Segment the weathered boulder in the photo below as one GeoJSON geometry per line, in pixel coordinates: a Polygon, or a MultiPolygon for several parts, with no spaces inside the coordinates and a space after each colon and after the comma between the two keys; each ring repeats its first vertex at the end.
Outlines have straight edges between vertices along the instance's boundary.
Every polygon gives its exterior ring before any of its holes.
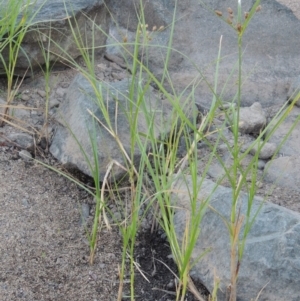
{"type": "MultiPolygon", "coordinates": [[[[169,70],[174,86],[180,91],[195,82],[195,96],[202,103],[211,104],[212,94],[210,88],[214,86],[215,66],[221,36],[223,35],[220,67],[218,73],[218,93],[222,93],[222,99],[226,101],[232,101],[236,94],[236,86],[237,75],[235,71],[230,79],[229,75],[237,61],[237,35],[235,30],[213,13],[207,9],[197,0],[182,0],[177,3],[176,25],[173,40],[173,47],[186,55],[186,58],[174,51],[170,57],[169,70]],[[209,88],[202,78],[202,73],[211,85],[209,88]]],[[[243,51],[243,90],[242,98],[243,106],[259,102],[265,107],[271,104],[280,104],[286,99],[288,86],[299,75],[300,55],[300,41],[299,36],[300,22],[289,8],[273,0],[261,0],[262,10],[254,16],[244,36],[243,51]]],[[[129,34],[137,29],[136,11],[139,11],[136,0],[128,0],[124,1],[112,0],[108,3],[117,18],[118,26],[112,24],[110,30],[114,37],[122,41],[125,36],[130,43],[134,38],[134,34],[129,34]]],[[[174,0],[154,0],[145,2],[145,17],[149,32],[154,26],[164,26],[170,24],[172,19],[174,6],[174,0]]],[[[151,34],[150,48],[147,54],[148,62],[147,66],[158,76],[162,76],[164,63],[162,56],[165,50],[156,45],[166,46],[169,41],[170,26],[161,32],[151,34]]],[[[227,17],[227,8],[231,7],[236,17],[237,11],[237,0],[211,0],[203,2],[212,10],[216,9],[222,12],[225,21],[227,17]]],[[[249,11],[255,1],[251,0],[243,0],[242,5],[242,11],[249,11]]],[[[115,53],[119,51],[114,45],[108,49],[115,53]]]]}
{"type": "MultiPolygon", "coordinates": [[[[50,61],[56,62],[56,64],[62,63],[71,58],[76,58],[81,54],[75,42],[70,24],[74,27],[77,38],[82,40],[85,44],[81,47],[92,46],[104,46],[106,42],[106,35],[99,30],[95,34],[93,22],[105,32],[108,32],[108,26],[109,20],[108,13],[103,0],[77,0],[73,1],[55,0],[37,0],[32,8],[30,8],[31,16],[29,19],[33,18],[32,24],[24,38],[18,58],[15,73],[17,75],[24,75],[25,71],[30,71],[29,67],[34,70],[45,64],[45,58],[41,49],[43,48],[50,53],[50,61]]],[[[6,48],[2,53],[4,60],[8,60],[8,51],[6,48]]],[[[5,72],[1,61],[0,62],[0,73],[5,72]]]]}
{"type": "MultiPolygon", "coordinates": [[[[103,113],[97,103],[97,99],[94,91],[89,81],[80,74],[78,74],[69,87],[64,100],[60,106],[57,117],[60,123],[55,134],[49,151],[59,160],[64,164],[75,166],[85,174],[91,175],[91,171],[76,141],[70,131],[74,134],[89,158],[94,167],[92,148],[90,134],[97,145],[98,150],[99,168],[99,172],[100,180],[102,180],[106,172],[108,164],[113,160],[124,165],[124,157],[116,141],[107,130],[103,126],[107,125],[103,113]],[[94,126],[93,118],[87,110],[91,111],[103,124],[102,126],[96,121],[94,126]],[[93,135],[94,130],[95,125],[95,136],[93,135]],[[67,127],[63,126],[65,123],[67,127]]],[[[140,153],[139,149],[131,150],[131,136],[128,119],[130,106],[135,105],[135,103],[141,95],[135,94],[135,99],[129,100],[128,97],[129,84],[130,79],[124,80],[108,84],[98,82],[98,84],[101,89],[105,104],[107,108],[112,127],[117,131],[118,137],[129,155],[134,151],[135,164],[139,162],[140,153]]],[[[151,86],[143,97],[143,105],[147,110],[147,114],[140,108],[137,120],[137,131],[136,135],[142,135],[138,138],[143,139],[149,130],[147,119],[153,113],[154,131],[156,137],[169,132],[171,124],[172,108],[167,99],[162,99],[156,94],[151,86]]],[[[124,170],[114,164],[113,175],[116,179],[124,174],[124,170]]]]}
{"type": "MultiPolygon", "coordinates": [[[[259,210],[258,214],[249,233],[246,243],[243,258],[240,265],[237,290],[237,300],[242,301],[254,300],[261,290],[260,300],[271,300],[275,301],[288,300],[299,301],[299,294],[300,280],[299,276],[300,262],[300,214],[268,202],[264,202],[262,198],[255,197],[252,208],[251,217],[259,210]]],[[[220,285],[218,293],[218,300],[222,301],[226,299],[227,288],[230,283],[230,241],[228,230],[221,217],[230,218],[232,198],[232,189],[220,186],[215,189],[216,183],[205,179],[198,193],[199,202],[211,197],[210,204],[219,214],[207,207],[201,225],[201,232],[192,256],[195,261],[207,249],[212,248],[193,268],[191,274],[195,278],[200,279],[212,293],[214,283],[214,270],[220,279],[220,285]]],[[[186,230],[186,222],[191,209],[189,195],[193,191],[191,178],[187,176],[179,181],[174,188],[173,200],[177,209],[174,217],[177,234],[181,241],[186,230]]],[[[246,215],[248,197],[245,193],[241,193],[238,204],[241,215],[246,215]]],[[[202,179],[198,178],[198,186],[202,179]]]]}

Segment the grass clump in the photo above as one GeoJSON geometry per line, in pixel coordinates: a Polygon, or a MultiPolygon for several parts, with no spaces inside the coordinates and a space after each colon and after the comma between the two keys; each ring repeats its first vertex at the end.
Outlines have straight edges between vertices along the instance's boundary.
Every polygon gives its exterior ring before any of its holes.
{"type": "MultiPolygon", "coordinates": [[[[78,144],[89,167],[94,180],[94,191],[78,183],[83,188],[93,195],[96,201],[96,208],[92,229],[88,233],[90,248],[90,264],[94,262],[96,252],[99,227],[103,225],[110,229],[111,223],[109,217],[111,213],[107,208],[107,190],[123,203],[119,182],[114,181],[113,170],[115,166],[124,170],[128,177],[129,206],[121,206],[123,221],[115,220],[119,227],[123,240],[122,261],[120,269],[120,282],[118,300],[122,299],[124,277],[126,270],[126,259],[130,258],[130,299],[135,301],[135,271],[134,252],[137,235],[145,215],[152,210],[154,217],[154,224],[158,225],[164,230],[171,248],[173,258],[178,267],[179,278],[175,300],[184,300],[186,291],[191,290],[198,299],[202,300],[201,296],[196,290],[189,275],[192,268],[210,250],[205,250],[195,261],[191,257],[201,231],[201,222],[206,210],[210,205],[210,196],[200,203],[199,198],[199,191],[213,159],[217,159],[225,171],[223,178],[216,184],[215,190],[224,178],[229,182],[232,192],[230,219],[220,215],[228,230],[230,238],[230,267],[231,279],[229,301],[237,300],[237,282],[239,271],[242,267],[242,260],[247,237],[258,213],[251,211],[256,190],[259,152],[295,104],[291,103],[277,121],[262,131],[248,149],[242,153],[239,138],[239,127],[242,90],[242,46],[244,34],[253,17],[261,9],[260,0],[256,0],[250,12],[242,13],[241,1],[238,1],[236,16],[230,7],[226,12],[213,12],[235,31],[237,39],[238,60],[237,65],[237,92],[228,109],[224,111],[225,117],[224,122],[212,132],[210,128],[217,114],[217,108],[225,106],[222,96],[217,93],[218,88],[219,66],[222,60],[221,54],[222,38],[219,46],[214,83],[210,84],[199,69],[199,77],[206,82],[212,93],[211,106],[199,121],[197,114],[188,114],[195,111],[195,94],[196,84],[192,83],[180,93],[176,93],[169,72],[169,61],[172,50],[172,43],[176,20],[176,4],[170,31],[169,44],[165,47],[152,43],[153,36],[164,29],[157,26],[148,31],[143,10],[139,16],[134,40],[115,41],[112,46],[117,46],[122,50],[132,74],[128,81],[128,93],[122,96],[125,100],[125,104],[115,99],[115,112],[121,111],[126,116],[129,130],[129,143],[125,145],[118,133],[117,120],[112,121],[103,85],[97,78],[95,67],[95,51],[99,48],[93,43],[89,46],[79,32],[78,24],[68,19],[76,45],[80,51],[85,67],[80,65],[57,45],[67,63],[78,70],[89,82],[94,92],[94,100],[101,112],[103,119],[99,119],[93,112],[89,112],[93,124],[89,132],[92,154],[88,155],[74,133],[69,129],[78,144]],[[122,162],[117,162],[112,157],[101,180],[97,137],[100,131],[106,131],[116,143],[123,158],[122,162]],[[148,52],[153,47],[160,47],[166,52],[161,80],[157,79],[147,66],[148,52]],[[174,202],[173,194],[177,193],[176,189],[179,180],[187,181],[186,175],[190,175],[189,208],[184,209],[174,202]],[[147,96],[153,83],[171,108],[167,121],[163,112],[156,107],[149,108],[149,100],[147,96]],[[211,151],[201,176],[198,173],[198,159],[197,144],[204,141],[211,151]],[[186,210],[187,216],[184,233],[179,237],[174,219],[175,213],[179,210],[186,210]],[[233,163],[229,168],[218,154],[217,149],[221,142],[225,144],[233,159],[233,163]],[[245,216],[241,216],[238,200],[243,190],[248,194],[248,209],[245,216]],[[255,146],[257,151],[248,167],[242,168],[242,161],[255,146]],[[229,127],[233,136],[233,145],[229,143],[222,131],[229,127]],[[177,156],[183,143],[185,151],[181,158],[177,156]],[[164,87],[165,80],[171,88],[172,96],[164,87]],[[158,128],[170,129],[157,136],[158,128]],[[139,127],[140,118],[145,125],[142,132],[139,127]],[[217,137],[213,144],[209,138],[213,133],[217,137]],[[139,153],[139,161],[136,165],[136,154],[139,153]]],[[[12,56],[5,70],[8,77],[8,95],[7,104],[11,102],[12,76],[21,42],[26,32],[23,21],[17,22],[17,14],[12,31],[3,33],[2,37],[8,35],[5,46],[10,47],[12,56]]],[[[43,52],[46,63],[45,79],[48,84],[50,74],[49,53],[46,47],[43,52]]],[[[219,281],[216,273],[214,289],[210,300],[217,300],[219,281]]],[[[108,35],[94,22],[91,29],[94,35],[98,33],[108,35]]],[[[112,86],[109,93],[114,92],[112,86]]],[[[218,214],[218,208],[213,208],[218,214]]]]}
{"type": "MultiPolygon", "coordinates": [[[[176,300],[183,300],[187,289],[191,290],[200,301],[202,297],[196,291],[189,276],[191,269],[209,250],[204,251],[195,261],[191,257],[200,233],[202,219],[209,204],[210,196],[203,202],[199,202],[198,195],[203,181],[213,159],[216,158],[223,167],[225,174],[221,180],[227,179],[233,192],[231,206],[230,219],[220,216],[228,230],[230,238],[230,267],[231,279],[229,301],[237,300],[237,282],[239,271],[242,267],[243,254],[248,234],[258,212],[251,212],[257,184],[258,154],[271,135],[267,128],[261,132],[249,148],[242,153],[239,138],[239,127],[242,90],[242,45],[244,34],[253,17],[261,9],[260,0],[256,0],[249,12],[242,14],[241,1],[238,2],[236,17],[230,7],[227,11],[228,17],[223,17],[223,12],[216,11],[217,16],[236,32],[238,56],[237,68],[238,74],[236,95],[225,113],[225,121],[213,132],[218,137],[213,144],[208,138],[213,133],[208,130],[216,116],[218,107],[225,107],[222,97],[217,93],[219,65],[221,61],[221,39],[217,61],[214,84],[210,85],[199,68],[200,79],[208,84],[212,92],[211,106],[200,122],[195,115],[187,115],[190,105],[195,105],[194,93],[196,85],[191,84],[181,93],[176,93],[169,76],[168,65],[171,52],[175,51],[172,47],[172,39],[175,26],[176,6],[173,21],[170,27],[170,43],[165,47],[150,43],[157,30],[148,31],[143,10],[138,17],[139,21],[134,41],[123,40],[112,45],[121,48],[129,63],[128,68],[134,76],[129,79],[128,86],[127,104],[125,112],[130,132],[129,151],[121,140],[109,114],[105,98],[101,91],[101,84],[97,81],[94,68],[94,55],[95,45],[85,45],[84,40],[76,39],[87,69],[80,68],[70,57],[70,64],[75,64],[76,68],[88,79],[94,89],[97,103],[104,117],[104,123],[91,113],[91,118],[116,141],[123,156],[122,168],[126,171],[129,180],[131,210],[119,225],[123,239],[123,253],[120,274],[121,281],[118,300],[121,301],[126,258],[130,257],[131,291],[130,299],[135,300],[134,281],[135,270],[134,257],[135,240],[143,217],[150,208],[156,212],[155,220],[165,232],[175,261],[178,267],[179,277],[176,300]],[[171,106],[172,112],[168,121],[170,132],[156,136],[155,118],[161,112],[148,110],[146,94],[152,82],[171,106]],[[173,200],[172,196],[176,191],[176,185],[179,179],[184,179],[187,174],[191,177],[191,188],[189,192],[190,206],[187,215],[185,230],[181,238],[177,234],[174,218],[176,211],[181,210],[173,200]],[[152,47],[162,47],[166,52],[162,80],[158,80],[147,67],[148,50],[152,47]],[[210,154],[199,185],[197,144],[200,140],[204,142],[210,147],[210,154]],[[233,159],[233,164],[228,168],[217,152],[219,142],[224,142],[233,159]],[[248,194],[248,209],[245,216],[241,216],[238,200],[243,190],[248,194]],[[247,168],[242,168],[241,162],[255,145],[258,150],[247,168]],[[141,114],[145,119],[147,131],[140,133],[138,126],[138,119],[141,114]],[[229,143],[223,133],[224,128],[230,128],[233,136],[233,146],[229,143]],[[186,150],[183,158],[179,159],[177,153],[183,138],[186,150]],[[167,92],[163,84],[166,80],[173,91],[172,96],[167,92]],[[141,156],[137,167],[134,158],[137,148],[141,156]],[[150,177],[153,189],[149,190],[145,184],[150,177]],[[140,213],[143,207],[144,213],[140,213]]],[[[114,164],[122,165],[112,159],[108,166],[102,187],[99,184],[99,167],[97,155],[96,133],[92,133],[90,137],[93,153],[93,161],[88,161],[93,171],[96,190],[97,208],[90,242],[92,263],[94,258],[100,216],[106,216],[104,188],[110,186],[107,180],[114,164]]],[[[216,274],[215,287],[210,300],[216,300],[219,282],[216,274]]],[[[272,133],[283,120],[286,115],[272,125],[272,133]]],[[[93,30],[102,32],[101,28],[95,24],[93,30]]],[[[112,189],[117,191],[120,187],[116,184],[112,189]]],[[[75,40],[77,30],[75,25],[74,34],[75,40]]],[[[120,105],[116,99],[116,106],[120,105]]]]}
{"type": "Polygon", "coordinates": [[[6,99],[7,105],[4,110],[4,113],[1,119],[0,125],[3,125],[9,109],[9,106],[16,94],[17,90],[18,83],[14,83],[15,70],[19,53],[22,49],[21,45],[27,31],[35,15],[31,12],[32,2],[28,0],[24,1],[14,0],[9,1],[1,1],[0,6],[0,58],[4,73],[7,78],[7,97],[6,99]]]}

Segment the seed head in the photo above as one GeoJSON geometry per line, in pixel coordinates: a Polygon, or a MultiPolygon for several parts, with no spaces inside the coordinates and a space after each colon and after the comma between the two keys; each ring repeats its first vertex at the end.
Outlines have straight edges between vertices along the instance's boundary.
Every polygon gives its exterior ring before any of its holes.
{"type": "Polygon", "coordinates": [[[223,15],[221,11],[217,10],[215,10],[216,15],[220,16],[221,17],[223,15]]]}
{"type": "Polygon", "coordinates": [[[244,12],[244,18],[247,19],[249,15],[249,12],[244,12]]]}
{"type": "Polygon", "coordinates": [[[228,6],[227,10],[230,15],[234,14],[233,13],[233,10],[229,7],[228,6]]]}
{"type": "Polygon", "coordinates": [[[238,32],[241,32],[242,30],[242,25],[239,23],[237,23],[236,28],[238,32]]]}
{"type": "Polygon", "coordinates": [[[232,24],[232,20],[229,16],[226,21],[227,21],[228,24],[232,24]]]}
{"type": "Polygon", "coordinates": [[[159,31],[163,31],[165,29],[164,26],[160,26],[158,30],[159,31]]]}
{"type": "Polygon", "coordinates": [[[258,5],[256,8],[256,12],[258,12],[262,9],[261,5],[258,5]]]}
{"type": "Polygon", "coordinates": [[[155,26],[157,25],[153,26],[152,31],[156,31],[157,30],[157,26],[155,26]]]}

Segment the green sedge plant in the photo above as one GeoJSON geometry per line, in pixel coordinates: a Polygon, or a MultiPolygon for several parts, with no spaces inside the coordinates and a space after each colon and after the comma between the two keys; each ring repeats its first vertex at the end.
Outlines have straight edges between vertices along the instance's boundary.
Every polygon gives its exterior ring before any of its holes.
{"type": "Polygon", "coordinates": [[[19,53],[22,49],[22,42],[29,27],[33,22],[33,20],[38,11],[38,10],[33,14],[31,10],[33,3],[28,0],[25,1],[14,0],[10,1],[1,1],[0,6],[0,61],[7,79],[7,94],[6,101],[7,105],[4,110],[4,114],[1,118],[1,126],[3,124],[9,109],[9,106],[16,94],[14,87],[14,83],[15,69],[19,53]]]}
{"type": "MultiPolygon", "coordinates": [[[[237,92],[232,104],[225,112],[225,123],[216,130],[217,136],[216,142],[212,144],[208,138],[211,133],[207,130],[215,117],[218,107],[223,107],[222,95],[217,94],[219,64],[221,60],[221,42],[216,66],[215,81],[213,85],[208,82],[201,70],[195,66],[199,72],[199,79],[207,83],[212,93],[212,106],[199,123],[196,115],[188,116],[187,112],[191,104],[195,104],[194,92],[198,82],[192,83],[178,95],[173,88],[173,95],[167,93],[163,83],[165,79],[173,87],[168,70],[168,63],[173,44],[165,46],[151,44],[143,10],[138,17],[139,21],[134,41],[116,41],[113,46],[119,46],[132,63],[128,68],[133,75],[128,81],[128,94],[124,96],[127,102],[126,111],[116,99],[116,111],[123,110],[127,117],[130,135],[129,147],[121,141],[115,124],[110,117],[102,85],[97,79],[95,68],[95,54],[96,44],[88,45],[78,32],[78,25],[70,22],[74,39],[85,63],[85,67],[80,66],[73,58],[64,53],[64,59],[85,76],[93,88],[96,102],[103,116],[103,120],[99,120],[91,111],[90,114],[94,124],[94,130],[90,131],[90,138],[93,154],[91,159],[73,134],[91,169],[95,184],[96,212],[92,229],[89,235],[91,256],[89,261],[93,263],[95,254],[100,220],[104,218],[108,227],[105,189],[111,187],[115,191],[121,188],[118,181],[108,181],[114,179],[112,174],[113,166],[117,165],[125,170],[129,178],[131,208],[130,213],[125,215],[123,222],[118,222],[123,238],[123,247],[118,300],[122,300],[123,282],[126,266],[126,258],[130,257],[130,299],[135,300],[134,276],[136,269],[134,258],[135,239],[143,217],[145,213],[141,214],[141,209],[146,203],[146,212],[153,206],[159,209],[155,218],[166,234],[174,260],[178,266],[179,278],[176,300],[183,300],[187,290],[194,290],[189,274],[192,268],[209,250],[204,251],[195,261],[191,257],[200,233],[202,217],[209,206],[210,197],[199,203],[198,196],[202,183],[213,159],[217,158],[225,170],[224,178],[228,179],[233,192],[230,219],[221,216],[228,229],[230,236],[230,255],[231,268],[230,301],[237,300],[237,280],[248,233],[258,213],[251,210],[256,190],[258,153],[292,108],[293,102],[272,126],[267,126],[247,150],[242,154],[239,139],[239,111],[241,106],[242,88],[242,44],[244,33],[254,15],[260,8],[260,1],[257,0],[248,14],[242,15],[241,2],[238,2],[238,13],[235,20],[232,12],[228,11],[229,19],[223,18],[221,12],[216,12],[237,34],[238,59],[237,66],[238,71],[237,92]],[[146,96],[152,82],[172,106],[171,118],[168,122],[171,132],[163,133],[157,138],[155,119],[161,113],[157,110],[149,111],[146,96]],[[96,142],[97,131],[107,131],[116,142],[123,157],[123,163],[112,160],[108,166],[101,186],[99,177],[98,146],[96,142]],[[183,236],[179,238],[175,225],[174,216],[177,210],[186,210],[177,206],[172,197],[176,192],[176,184],[179,179],[184,178],[187,173],[192,178],[192,188],[189,192],[190,206],[183,236]],[[167,53],[163,70],[163,80],[158,80],[143,62],[147,61],[147,48],[160,47],[167,53]],[[209,146],[211,151],[199,185],[197,144],[199,141],[203,141],[209,146]],[[228,167],[216,151],[220,142],[225,143],[233,158],[233,165],[228,167]],[[238,198],[242,190],[249,194],[247,213],[245,217],[239,214],[238,198]],[[241,162],[255,145],[258,150],[251,163],[246,169],[241,167],[241,162]],[[233,148],[223,134],[223,128],[231,128],[234,139],[233,148]],[[142,115],[147,124],[147,131],[140,133],[138,127],[138,118],[142,115]],[[186,149],[184,157],[179,159],[177,153],[183,136],[186,149]],[[150,176],[154,191],[149,191],[145,184],[146,178],[150,176]],[[139,165],[135,164],[135,149],[139,149],[140,155],[139,165]],[[247,180],[250,174],[250,184],[247,180]]],[[[94,34],[98,31],[105,35],[101,27],[91,21],[94,34]]],[[[219,281],[216,274],[216,286],[212,294],[212,300],[216,300],[219,281]]],[[[172,38],[176,22],[175,12],[170,29],[172,38]]],[[[116,193],[117,197],[122,201],[122,194],[116,193]]],[[[216,188],[221,182],[216,182],[216,188]]],[[[201,296],[196,297],[201,301],[201,296]]]]}
{"type": "MultiPolygon", "coordinates": [[[[233,166],[227,167],[221,157],[216,154],[215,155],[223,167],[225,172],[224,176],[229,182],[232,189],[232,201],[229,221],[224,216],[220,216],[223,220],[228,229],[230,238],[230,266],[231,280],[229,288],[229,301],[235,301],[237,298],[237,292],[238,286],[237,282],[239,271],[242,267],[242,260],[248,234],[260,209],[253,213],[252,207],[257,188],[258,155],[265,144],[288,115],[294,105],[295,101],[289,105],[285,104],[277,114],[269,125],[262,131],[251,145],[245,151],[241,152],[241,144],[239,141],[239,114],[241,105],[243,78],[242,79],[243,45],[243,38],[246,30],[253,16],[261,10],[260,0],[256,0],[249,12],[242,13],[241,1],[239,0],[237,7],[237,16],[234,16],[234,11],[230,8],[227,9],[227,18],[223,16],[223,12],[215,10],[215,14],[230,26],[237,33],[238,62],[237,66],[238,72],[236,97],[232,100],[237,106],[232,105],[225,113],[226,117],[226,126],[229,126],[233,134],[234,139],[233,148],[228,142],[220,130],[221,140],[226,143],[228,151],[230,152],[233,159],[233,166]],[[246,216],[240,215],[239,197],[243,190],[248,194],[248,200],[246,216]],[[243,168],[241,163],[254,147],[257,150],[247,168],[243,168]]],[[[277,149],[277,153],[282,145],[298,122],[298,118],[289,132],[281,142],[277,149]]],[[[219,103],[222,103],[221,97],[215,93],[214,99],[219,103]]],[[[210,145],[211,150],[215,145],[210,145]]],[[[217,212],[217,208],[211,208],[217,212]]]]}

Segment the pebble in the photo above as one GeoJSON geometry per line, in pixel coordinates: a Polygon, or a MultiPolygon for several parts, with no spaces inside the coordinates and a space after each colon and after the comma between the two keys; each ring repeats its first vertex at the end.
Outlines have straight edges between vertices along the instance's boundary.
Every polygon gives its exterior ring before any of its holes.
{"type": "Polygon", "coordinates": [[[263,160],[258,160],[258,162],[257,166],[259,170],[263,170],[265,168],[266,162],[263,160]]]}
{"type": "Polygon", "coordinates": [[[49,104],[49,109],[51,109],[55,107],[58,107],[60,104],[59,100],[55,98],[51,98],[53,99],[50,99],[49,104]]]}
{"type": "Polygon", "coordinates": [[[21,201],[23,206],[25,207],[29,207],[29,204],[27,199],[25,198],[24,197],[21,201]]]}
{"type": "Polygon", "coordinates": [[[110,66],[112,69],[112,70],[121,71],[124,69],[120,67],[120,66],[113,62],[112,63],[111,61],[110,66]]]}
{"type": "Polygon", "coordinates": [[[64,97],[64,96],[66,92],[66,90],[60,87],[58,87],[56,91],[56,95],[59,97],[64,97]]]}
{"type": "Polygon", "coordinates": [[[21,100],[25,101],[29,101],[30,100],[30,96],[26,94],[22,94],[21,96],[21,100]]]}
{"type": "Polygon", "coordinates": [[[239,125],[239,132],[245,134],[259,134],[266,124],[266,117],[264,112],[260,103],[256,102],[254,103],[253,103],[251,107],[244,107],[240,108],[240,113],[239,118],[240,116],[239,125]]]}
{"type": "Polygon", "coordinates": [[[122,216],[120,212],[119,211],[115,211],[114,213],[113,211],[113,218],[112,218],[114,222],[118,222],[117,223],[122,221],[122,216]]]}
{"type": "Polygon", "coordinates": [[[19,105],[15,106],[16,107],[10,109],[9,112],[10,110],[10,115],[18,119],[27,118],[25,117],[30,117],[30,112],[25,106],[21,105],[19,105]]]}
{"type": "Polygon", "coordinates": [[[175,287],[175,283],[173,279],[171,280],[170,281],[167,285],[167,287],[166,285],[167,289],[174,289],[175,287]]]}
{"type": "Polygon", "coordinates": [[[104,56],[104,58],[111,62],[113,62],[117,64],[123,68],[126,68],[127,67],[125,62],[124,59],[116,55],[109,53],[105,53],[104,56]]]}
{"type": "MultiPolygon", "coordinates": [[[[261,149],[258,155],[258,158],[261,159],[266,160],[271,158],[275,153],[277,148],[276,144],[272,143],[266,142],[261,149]]],[[[256,144],[250,151],[251,154],[254,155],[257,153],[258,149],[258,144],[256,144]]]]}
{"type": "Polygon", "coordinates": [[[111,74],[113,78],[117,80],[121,80],[125,78],[126,76],[122,73],[112,72],[111,74]]]}
{"type": "Polygon", "coordinates": [[[9,139],[17,144],[23,149],[33,149],[34,147],[34,139],[29,134],[23,133],[12,133],[8,135],[8,139],[9,139]]]}
{"type": "Polygon", "coordinates": [[[37,92],[40,96],[44,98],[45,96],[46,98],[46,92],[42,90],[37,90],[37,92]]]}
{"type": "Polygon", "coordinates": [[[19,157],[23,159],[25,161],[31,161],[32,159],[32,155],[26,150],[21,150],[18,155],[19,155],[19,157]]]}

